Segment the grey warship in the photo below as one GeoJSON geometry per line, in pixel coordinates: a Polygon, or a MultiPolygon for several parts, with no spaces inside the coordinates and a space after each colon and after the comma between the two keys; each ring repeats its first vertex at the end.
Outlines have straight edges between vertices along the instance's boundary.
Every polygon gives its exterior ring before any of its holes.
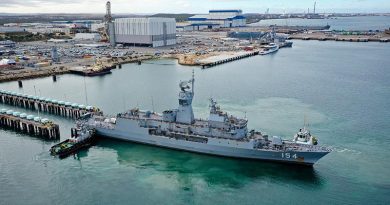
{"type": "Polygon", "coordinates": [[[146,110],[142,110],[135,108],[119,114],[115,117],[110,117],[99,115],[95,115],[87,120],[86,125],[92,129],[95,129],[97,134],[102,137],[106,137],[135,142],[149,145],[219,156],[237,158],[274,161],[278,162],[308,165],[312,165],[332,151],[329,148],[318,145],[317,139],[311,135],[309,130],[305,126],[301,129],[289,140],[283,139],[278,136],[269,136],[259,131],[251,130],[247,128],[248,120],[244,118],[240,118],[230,115],[222,111],[215,100],[210,99],[210,114],[207,120],[199,119],[195,118],[193,113],[192,102],[194,95],[194,85],[195,81],[193,72],[191,80],[180,82],[179,105],[178,109],[166,110],[162,114],[146,110]]]}

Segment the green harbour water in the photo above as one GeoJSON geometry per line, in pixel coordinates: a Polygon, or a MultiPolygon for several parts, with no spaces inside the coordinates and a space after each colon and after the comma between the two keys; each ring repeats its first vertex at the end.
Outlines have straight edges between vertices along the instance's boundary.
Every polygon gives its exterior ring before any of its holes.
{"type": "MultiPolygon", "coordinates": [[[[55,142],[0,129],[0,204],[303,204],[390,204],[390,44],[379,43],[324,42],[310,41],[294,41],[293,48],[285,48],[272,55],[252,57],[203,70],[198,67],[179,66],[175,60],[159,60],[146,62],[141,65],[128,64],[106,76],[89,78],[72,75],[57,76],[57,83],[50,77],[23,81],[23,89],[18,88],[17,82],[1,83],[0,88],[34,95],[34,85],[39,95],[55,99],[98,106],[107,114],[111,115],[138,106],[143,109],[153,109],[158,112],[178,106],[179,81],[190,79],[193,68],[195,72],[195,95],[193,104],[196,117],[206,118],[208,113],[208,99],[213,96],[225,112],[240,116],[248,116],[250,129],[254,128],[270,134],[290,138],[303,124],[303,120],[306,115],[312,133],[318,137],[320,144],[332,147],[334,151],[322,159],[312,168],[257,161],[230,159],[171,150],[107,139],[101,140],[95,146],[63,160],[50,156],[48,151],[55,142]],[[87,88],[85,93],[84,80],[87,88]]],[[[69,137],[71,128],[74,124],[72,120],[45,114],[40,114],[60,124],[61,141],[69,137]]],[[[37,115],[34,112],[4,105],[0,106],[37,115]]]]}

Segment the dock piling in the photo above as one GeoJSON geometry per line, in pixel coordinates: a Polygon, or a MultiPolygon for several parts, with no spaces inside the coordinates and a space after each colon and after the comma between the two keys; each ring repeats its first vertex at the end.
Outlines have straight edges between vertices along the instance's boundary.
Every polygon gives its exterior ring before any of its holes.
{"type": "Polygon", "coordinates": [[[22,94],[6,91],[0,90],[0,103],[6,104],[27,109],[34,110],[34,111],[38,110],[41,112],[45,112],[50,114],[62,116],[76,119],[83,115],[87,113],[102,114],[100,109],[90,106],[81,105],[74,103],[67,102],[54,100],[50,99],[42,98],[35,96],[28,95],[22,94]]]}
{"type": "Polygon", "coordinates": [[[9,111],[5,111],[3,108],[0,114],[0,127],[10,129],[19,132],[37,136],[42,137],[49,139],[59,139],[60,135],[59,126],[46,119],[41,119],[38,117],[34,118],[24,113],[20,114],[16,112],[9,111]]]}

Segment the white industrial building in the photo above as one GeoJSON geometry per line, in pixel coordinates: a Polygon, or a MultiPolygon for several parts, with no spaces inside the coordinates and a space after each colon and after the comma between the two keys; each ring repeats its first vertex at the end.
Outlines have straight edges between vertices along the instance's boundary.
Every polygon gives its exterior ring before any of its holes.
{"type": "Polygon", "coordinates": [[[189,28],[184,28],[184,30],[198,30],[207,29],[220,28],[237,27],[241,27],[246,25],[246,19],[242,14],[242,10],[235,10],[211,10],[210,9],[209,14],[206,14],[196,15],[188,18],[189,24],[190,22],[189,28]]]}
{"type": "Polygon", "coordinates": [[[100,41],[101,39],[100,34],[98,33],[76,33],[74,39],[75,40],[85,40],[96,41],[100,41]]]}
{"type": "Polygon", "coordinates": [[[16,64],[15,60],[11,59],[4,59],[0,60],[0,66],[9,65],[15,65],[16,64]]]}
{"type": "Polygon", "coordinates": [[[114,32],[110,32],[110,39],[114,34],[115,43],[140,46],[147,46],[156,47],[163,46],[172,45],[176,44],[176,22],[174,18],[119,18],[114,21],[114,32]]]}
{"type": "Polygon", "coordinates": [[[14,42],[10,40],[6,40],[4,41],[0,41],[0,49],[4,48],[8,48],[15,47],[15,42],[14,42]]]}
{"type": "Polygon", "coordinates": [[[43,34],[58,33],[62,33],[69,34],[70,32],[70,28],[62,27],[29,27],[31,28],[26,28],[26,32],[27,31],[34,34],[40,33],[43,34]]]}
{"type": "Polygon", "coordinates": [[[105,25],[104,23],[94,23],[96,24],[91,24],[91,29],[90,27],[91,32],[97,32],[102,29],[104,29],[105,25]]]}
{"type": "Polygon", "coordinates": [[[94,24],[98,24],[103,22],[100,20],[73,20],[71,21],[52,21],[51,23],[55,25],[66,25],[76,27],[85,27],[91,29],[91,25],[94,24]]]}

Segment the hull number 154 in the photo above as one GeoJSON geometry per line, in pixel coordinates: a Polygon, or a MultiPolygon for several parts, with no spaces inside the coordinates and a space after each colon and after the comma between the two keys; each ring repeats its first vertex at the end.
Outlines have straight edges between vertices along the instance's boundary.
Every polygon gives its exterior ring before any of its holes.
{"type": "Polygon", "coordinates": [[[296,154],[286,153],[282,153],[282,158],[291,159],[289,158],[297,159],[297,155],[296,154]]]}

